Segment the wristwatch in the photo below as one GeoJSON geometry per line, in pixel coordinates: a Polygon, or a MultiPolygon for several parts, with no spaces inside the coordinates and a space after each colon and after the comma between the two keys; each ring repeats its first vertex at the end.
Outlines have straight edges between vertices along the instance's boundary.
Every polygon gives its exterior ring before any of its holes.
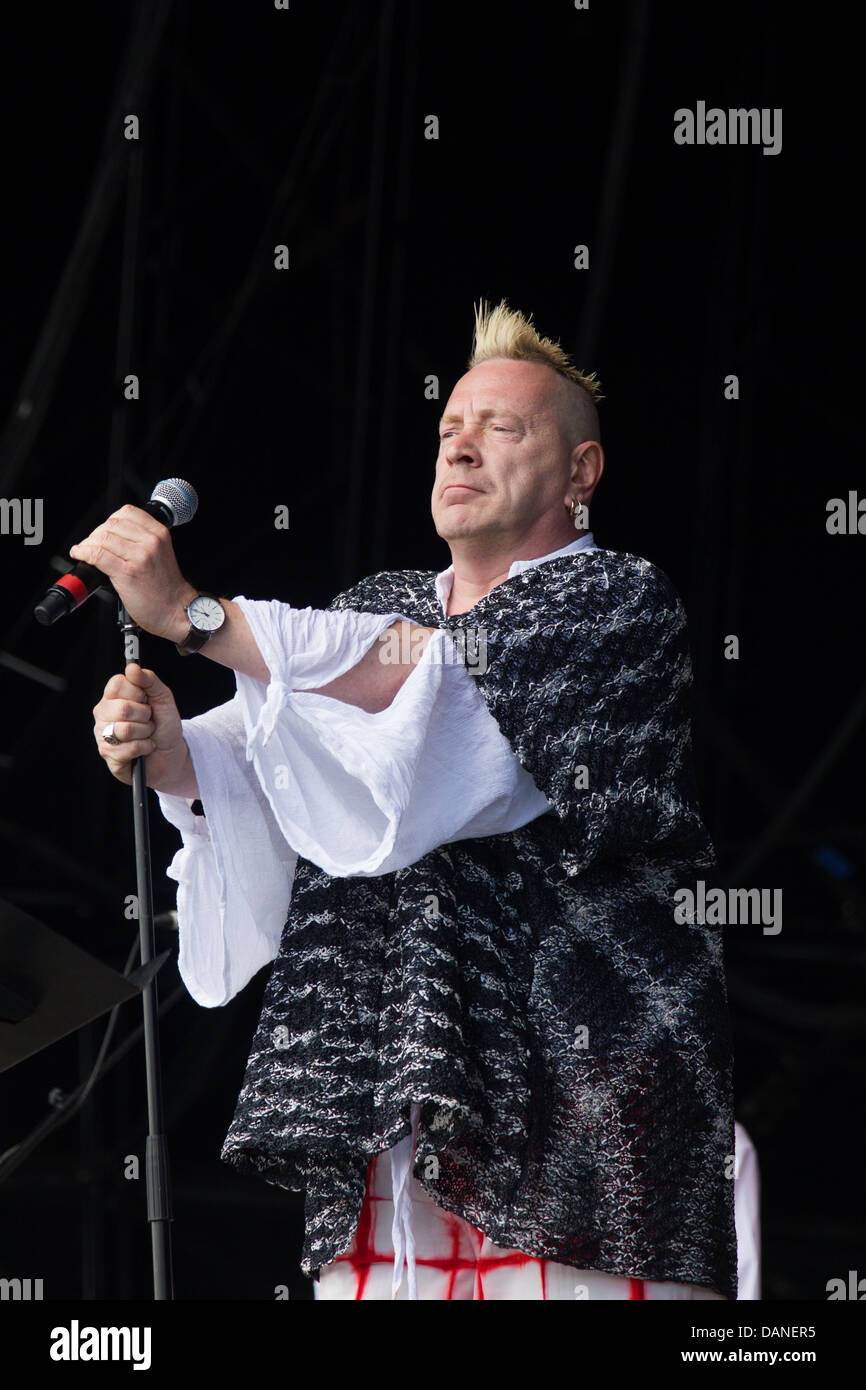
{"type": "Polygon", "coordinates": [[[199,651],[213,634],[222,627],[226,619],[226,612],[217,595],[201,590],[184,608],[190,623],[189,631],[183,642],[174,644],[181,655],[193,654],[199,651]]]}

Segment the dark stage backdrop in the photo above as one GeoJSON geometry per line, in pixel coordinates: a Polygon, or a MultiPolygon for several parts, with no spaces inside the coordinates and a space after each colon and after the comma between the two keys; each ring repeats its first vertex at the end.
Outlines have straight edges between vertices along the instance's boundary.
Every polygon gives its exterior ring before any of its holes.
{"type": "MultiPolygon", "coordinates": [[[[470,351],[474,300],[505,298],[600,376],[606,469],[591,515],[598,544],[644,555],[670,574],[688,609],[695,666],[695,746],[704,810],[730,884],[783,890],[783,931],[731,927],[726,944],[736,1044],[737,1109],[762,1163],[765,1298],[826,1300],[828,1281],[863,1267],[864,879],[862,606],[866,487],[861,448],[862,58],[850,5],[767,0],[719,4],[425,3],[149,4],[32,5],[0,20],[3,171],[0,481],[4,607],[0,627],[0,894],[120,969],[136,930],[123,905],[135,888],[129,792],[110,778],[94,750],[91,709],[121,659],[113,605],[97,600],[50,630],[36,625],[31,610],[75,542],[124,501],[143,503],[158,478],[184,475],[200,489],[200,514],[175,540],[182,569],[195,584],[223,593],[323,607],[345,585],[380,568],[445,566],[450,558],[429,517],[437,419],[470,351]],[[765,122],[749,143],[702,141],[708,108],[757,110],[765,122]]],[[[227,1007],[208,1012],[186,996],[171,963],[162,975],[164,1076],[176,1202],[175,1263],[178,1298],[273,1299],[276,1285],[310,1298],[300,1270],[301,1200],[230,1172],[218,1160],[258,1012],[263,975],[227,1007]]],[[[86,1108],[0,1187],[0,1277],[43,1277],[46,1298],[147,1298],[151,1274],[142,1180],[124,1176],[144,1145],[143,1055],[139,1043],[99,1082],[86,1108]]],[[[41,1120],[54,1087],[68,1092],[93,1064],[104,1020],[0,1077],[3,1151],[41,1120]]],[[[187,717],[231,697],[232,673],[146,638],[143,658],[169,683],[187,717]]],[[[163,874],[179,842],[151,797],[156,909],[173,907],[175,884],[163,874]]],[[[119,1041],[139,1024],[134,1004],[121,1015],[119,1041]]]]}

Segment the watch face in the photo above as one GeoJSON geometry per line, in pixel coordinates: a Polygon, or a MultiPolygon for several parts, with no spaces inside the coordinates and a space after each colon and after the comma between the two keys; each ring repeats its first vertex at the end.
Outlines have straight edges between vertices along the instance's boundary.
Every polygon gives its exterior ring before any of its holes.
{"type": "Polygon", "coordinates": [[[199,631],[213,632],[222,626],[225,618],[225,611],[217,599],[200,595],[193,599],[187,608],[187,612],[191,625],[199,631]]]}

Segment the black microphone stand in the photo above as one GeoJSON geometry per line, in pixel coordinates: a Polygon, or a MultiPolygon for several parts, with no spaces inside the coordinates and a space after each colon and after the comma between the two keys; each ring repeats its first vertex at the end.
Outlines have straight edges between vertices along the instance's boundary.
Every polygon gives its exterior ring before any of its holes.
{"type": "MultiPolygon", "coordinates": [[[[155,976],[141,990],[143,1017],[146,1075],[148,1129],[146,1144],[147,1219],[151,1227],[154,1293],[154,1300],[172,1300],[174,1296],[170,1224],[173,1219],[167,1146],[164,1125],[158,1021],[157,980],[155,976]]],[[[132,785],[141,966],[143,970],[155,957],[155,945],[145,756],[139,756],[132,762],[132,785]]],[[[118,622],[123,636],[124,662],[140,662],[140,630],[118,597],[118,622]]]]}

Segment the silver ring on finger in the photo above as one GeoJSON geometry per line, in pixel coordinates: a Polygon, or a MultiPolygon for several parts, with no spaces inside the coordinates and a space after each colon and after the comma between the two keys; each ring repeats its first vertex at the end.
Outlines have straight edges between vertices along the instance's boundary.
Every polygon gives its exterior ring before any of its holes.
{"type": "Polygon", "coordinates": [[[102,739],[109,744],[116,745],[121,743],[114,731],[115,727],[114,722],[106,724],[102,733],[102,739]]]}

